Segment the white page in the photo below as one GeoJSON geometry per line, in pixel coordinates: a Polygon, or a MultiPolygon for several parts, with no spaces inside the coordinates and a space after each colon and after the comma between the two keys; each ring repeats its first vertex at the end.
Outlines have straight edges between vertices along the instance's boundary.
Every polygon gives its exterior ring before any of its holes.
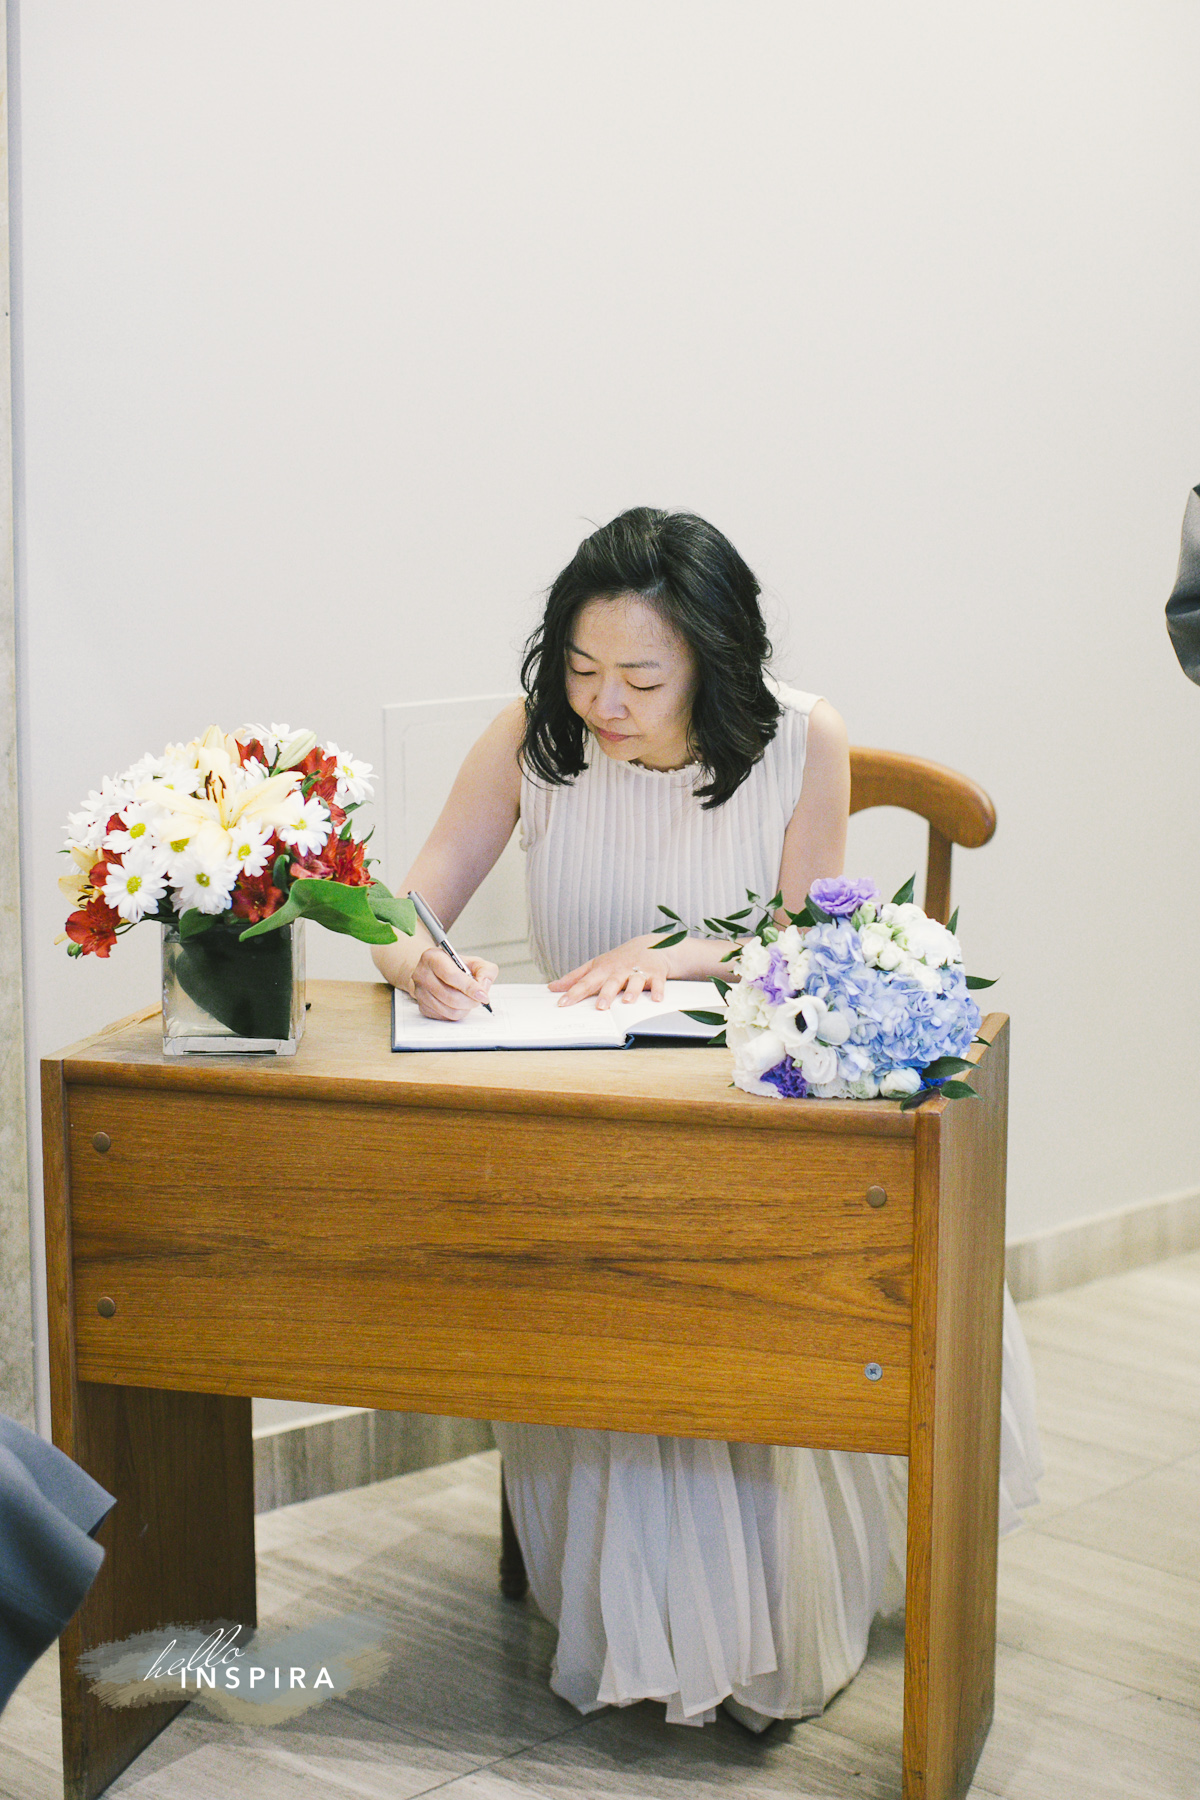
{"type": "Polygon", "coordinates": [[[497,983],[490,992],[491,1015],[480,1005],[459,1022],[432,1020],[421,1015],[416,1002],[399,990],[393,991],[393,1048],[405,1050],[438,1049],[622,1047],[628,1033],[641,1029],[686,1037],[711,1035],[713,1029],[681,1017],[681,1007],[712,1010],[720,1003],[715,988],[709,982],[668,982],[666,998],[659,1003],[645,998],[632,1003],[616,1002],[608,1009],[598,1012],[593,997],[566,1008],[558,1004],[560,996],[541,983],[497,983]]]}

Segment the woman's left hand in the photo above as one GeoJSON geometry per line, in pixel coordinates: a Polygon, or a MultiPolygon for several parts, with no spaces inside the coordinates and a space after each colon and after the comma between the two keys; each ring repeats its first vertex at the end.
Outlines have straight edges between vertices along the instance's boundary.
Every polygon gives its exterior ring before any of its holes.
{"type": "Polygon", "coordinates": [[[618,996],[624,1002],[634,1001],[647,990],[655,1001],[665,997],[665,984],[672,974],[667,951],[650,949],[652,934],[628,942],[601,956],[592,959],[549,984],[550,990],[560,994],[559,1006],[571,1005],[590,996],[596,996],[597,1011],[607,1009],[618,996]]]}

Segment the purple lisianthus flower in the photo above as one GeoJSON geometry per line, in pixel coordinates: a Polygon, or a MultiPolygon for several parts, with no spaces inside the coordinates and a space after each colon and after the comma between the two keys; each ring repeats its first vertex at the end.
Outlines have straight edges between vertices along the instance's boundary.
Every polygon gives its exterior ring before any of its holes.
{"type": "Polygon", "coordinates": [[[772,1005],[778,1005],[792,996],[793,990],[789,979],[786,960],[780,951],[772,949],[767,971],[754,979],[753,984],[761,990],[772,1005]]]}
{"type": "Polygon", "coordinates": [[[821,910],[833,917],[848,917],[868,901],[878,900],[880,895],[876,884],[868,878],[853,879],[841,877],[820,879],[811,883],[809,896],[821,910]]]}
{"type": "Polygon", "coordinates": [[[785,1056],[780,1062],[764,1072],[761,1079],[776,1087],[783,1097],[803,1098],[807,1096],[808,1086],[800,1070],[790,1056],[785,1056]]]}

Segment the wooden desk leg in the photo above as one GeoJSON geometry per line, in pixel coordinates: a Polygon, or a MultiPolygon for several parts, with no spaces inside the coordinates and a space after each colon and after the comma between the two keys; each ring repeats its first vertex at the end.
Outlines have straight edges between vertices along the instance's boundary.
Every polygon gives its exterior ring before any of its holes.
{"type": "Polygon", "coordinates": [[[77,1380],[70,1198],[65,1134],[66,1112],[61,1063],[43,1063],[43,1132],[53,1441],[116,1497],[117,1503],[95,1533],[106,1557],[85,1601],[60,1638],[65,1800],[94,1800],[187,1703],[181,1700],[131,1708],[110,1707],[94,1698],[76,1664],[82,1651],[169,1624],[256,1624],[253,1457],[250,1398],[111,1386],[77,1380]]]}
{"type": "Polygon", "coordinates": [[[75,1440],[68,1452],[118,1500],[96,1535],[108,1553],[90,1593],[60,1639],[65,1800],[94,1800],[188,1702],[180,1700],[133,1708],[109,1706],[94,1699],[76,1663],[83,1650],[167,1625],[238,1623],[251,1630],[256,1622],[251,1401],[246,1399],[78,1383],[75,1440]]]}
{"type": "Polygon", "coordinates": [[[953,1102],[917,1117],[911,1430],[909,1472],[904,1714],[904,1800],[960,1800],[967,1791],[991,1723],[994,1697],[1000,1402],[1003,1314],[1005,1173],[1008,1025],[998,1032],[974,1082],[982,1100],[953,1102]]]}

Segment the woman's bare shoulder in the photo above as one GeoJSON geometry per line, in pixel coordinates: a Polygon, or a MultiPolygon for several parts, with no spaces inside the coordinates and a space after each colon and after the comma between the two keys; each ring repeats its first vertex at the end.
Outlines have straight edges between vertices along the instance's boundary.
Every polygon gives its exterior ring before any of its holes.
{"type": "Polygon", "coordinates": [[[809,755],[814,750],[838,757],[848,752],[848,734],[844,720],[828,700],[822,697],[817,700],[810,711],[808,729],[808,745],[809,755]]]}

